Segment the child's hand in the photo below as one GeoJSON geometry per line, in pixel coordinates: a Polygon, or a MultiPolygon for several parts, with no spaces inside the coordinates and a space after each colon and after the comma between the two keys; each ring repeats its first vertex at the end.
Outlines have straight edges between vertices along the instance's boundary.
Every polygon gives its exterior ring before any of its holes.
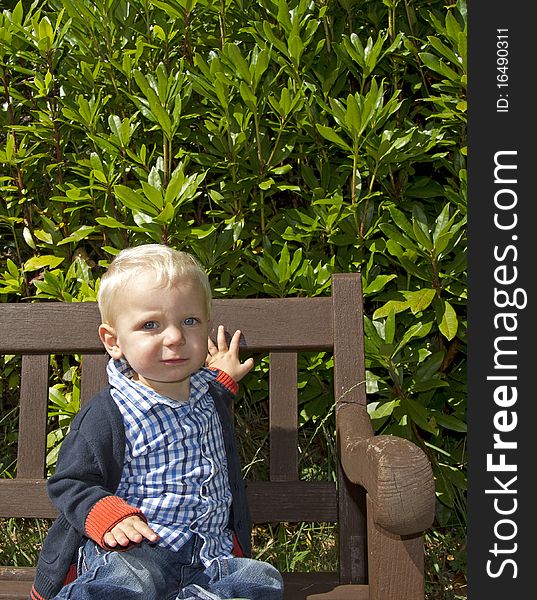
{"type": "Polygon", "coordinates": [[[243,363],[240,362],[239,355],[239,344],[241,332],[237,330],[232,337],[230,344],[228,349],[226,340],[224,327],[219,325],[217,335],[217,347],[209,336],[208,343],[208,353],[205,366],[222,370],[236,382],[240,381],[254,366],[254,362],[253,358],[249,358],[243,363]]]}
{"type": "Polygon", "coordinates": [[[151,542],[155,542],[160,538],[147,524],[142,518],[133,515],[122,520],[109,531],[105,534],[104,539],[105,544],[110,548],[114,548],[117,546],[127,547],[132,543],[138,544],[142,542],[144,538],[151,542]]]}

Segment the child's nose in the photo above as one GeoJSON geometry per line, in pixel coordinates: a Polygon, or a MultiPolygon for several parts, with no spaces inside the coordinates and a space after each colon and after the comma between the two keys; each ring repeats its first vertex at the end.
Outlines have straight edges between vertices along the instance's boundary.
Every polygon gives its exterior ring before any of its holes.
{"type": "Polygon", "coordinates": [[[164,341],[165,345],[179,345],[184,343],[184,336],[181,327],[170,326],[172,327],[167,328],[165,337],[164,341]]]}

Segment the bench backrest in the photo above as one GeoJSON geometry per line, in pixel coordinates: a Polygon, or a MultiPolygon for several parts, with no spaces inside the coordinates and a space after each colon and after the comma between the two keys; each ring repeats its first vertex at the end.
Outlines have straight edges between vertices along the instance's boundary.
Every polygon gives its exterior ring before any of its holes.
{"type": "MultiPolygon", "coordinates": [[[[337,483],[300,481],[298,471],[297,353],[307,351],[328,351],[334,354],[334,396],[337,407],[350,402],[359,404],[366,412],[362,301],[359,273],[333,275],[331,297],[267,299],[227,299],[214,301],[214,324],[224,324],[227,332],[242,331],[244,348],[251,352],[269,352],[269,398],[270,482],[249,482],[248,493],[254,522],[337,522],[339,527],[340,582],[364,583],[367,579],[365,497],[363,490],[350,486],[340,471],[337,483]]],[[[22,354],[17,478],[0,480],[0,517],[54,517],[56,513],[46,494],[45,469],[49,375],[49,355],[54,354],[81,354],[81,402],[86,401],[106,384],[105,366],[108,358],[98,337],[99,313],[95,303],[43,303],[5,304],[0,307],[0,354],[22,354]]],[[[372,433],[369,429],[361,433],[366,437],[372,433]]]]}

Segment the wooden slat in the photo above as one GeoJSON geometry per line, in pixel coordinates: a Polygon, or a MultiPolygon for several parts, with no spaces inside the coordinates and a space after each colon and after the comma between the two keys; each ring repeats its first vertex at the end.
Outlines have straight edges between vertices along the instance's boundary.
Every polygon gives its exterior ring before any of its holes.
{"type": "MultiPolygon", "coordinates": [[[[284,521],[289,522],[335,522],[337,518],[336,491],[334,483],[326,482],[252,482],[247,483],[248,499],[254,522],[258,523],[284,521]]],[[[31,480],[16,479],[12,480],[0,480],[0,517],[26,517],[49,518],[57,516],[57,512],[48,498],[45,480],[31,480]]]]}
{"type": "Polygon", "coordinates": [[[83,355],[81,366],[81,404],[85,403],[95,394],[105,387],[108,381],[107,379],[106,366],[110,358],[107,353],[92,355],[83,355]]]}
{"type": "Polygon", "coordinates": [[[74,303],[48,302],[46,303],[4,304],[0,313],[0,329],[3,333],[0,342],[0,353],[4,354],[29,353],[27,354],[90,352],[102,351],[102,344],[98,336],[98,328],[100,321],[98,309],[96,303],[74,303]]]}
{"type": "MultiPolygon", "coordinates": [[[[369,600],[368,590],[368,586],[364,585],[339,585],[338,573],[322,572],[315,573],[283,573],[284,585],[284,600],[369,600]]],[[[399,599],[402,600],[403,596],[399,599]]]]}
{"type": "MultiPolygon", "coordinates": [[[[364,348],[363,341],[363,319],[361,295],[361,279],[354,274],[338,274],[333,277],[332,282],[334,337],[334,389],[336,401],[336,419],[340,406],[352,402],[366,409],[364,348]]],[[[362,584],[367,582],[366,507],[365,490],[349,483],[339,465],[338,467],[339,541],[339,555],[340,579],[342,583],[362,584]]],[[[371,436],[372,430],[365,432],[356,432],[371,436]]]]}
{"type": "Polygon", "coordinates": [[[371,516],[374,512],[371,499],[367,496],[368,510],[368,530],[369,550],[372,556],[383,556],[383,561],[371,561],[369,568],[369,583],[371,600],[398,600],[402,598],[410,600],[422,600],[424,596],[424,562],[423,539],[421,535],[409,537],[399,537],[384,530],[375,524],[371,516]],[[387,563],[392,566],[388,571],[383,565],[387,563]]]}
{"type": "MultiPolygon", "coordinates": [[[[0,581],[33,581],[35,574],[35,569],[32,567],[0,567],[0,581]]],[[[0,590],[2,587],[0,584],[0,590]]]]}
{"type": "Polygon", "coordinates": [[[284,573],[284,600],[370,600],[367,585],[341,585],[333,581],[333,573],[284,573]]]}
{"type": "Polygon", "coordinates": [[[361,279],[354,274],[338,274],[333,276],[332,284],[333,302],[334,362],[334,371],[336,403],[356,402],[365,407],[366,401],[363,317],[361,297],[361,279]]]}
{"type": "Polygon", "coordinates": [[[39,478],[44,476],[44,468],[46,448],[46,434],[48,391],[48,375],[49,359],[48,355],[40,356],[22,356],[22,363],[20,402],[18,455],[17,462],[17,476],[24,478],[39,478]]]}
{"type": "MultiPolygon", "coordinates": [[[[0,566],[0,581],[4,582],[9,581],[27,581],[32,582],[34,578],[35,574],[35,568],[29,567],[12,567],[0,566]]],[[[0,590],[2,587],[0,584],[0,590]]]]}
{"type": "Polygon", "coordinates": [[[214,300],[212,321],[216,329],[219,324],[224,324],[228,332],[232,333],[239,328],[243,334],[242,345],[248,349],[256,352],[309,350],[313,351],[331,349],[333,332],[331,319],[332,303],[330,297],[316,297],[318,298],[248,299],[236,299],[214,300]]]}
{"type": "Polygon", "coordinates": [[[270,481],[292,481],[298,479],[298,440],[297,431],[298,425],[297,384],[298,374],[296,353],[269,353],[269,390],[270,454],[270,481]]]}
{"type": "Polygon", "coordinates": [[[338,472],[339,538],[339,553],[340,579],[343,584],[362,584],[368,582],[368,560],[367,531],[364,525],[366,518],[366,492],[362,488],[350,483],[345,476],[340,466],[338,472]]]}
{"type": "Polygon", "coordinates": [[[25,581],[13,581],[5,582],[0,579],[0,600],[28,600],[31,588],[31,582],[25,581]]]}
{"type": "MultiPolygon", "coordinates": [[[[326,572],[314,573],[291,573],[283,572],[284,584],[284,600],[369,600],[368,590],[367,586],[343,586],[339,585],[337,573],[326,572]]],[[[35,573],[35,568],[14,568],[0,567],[0,600],[24,600],[28,598],[35,573]]]]}
{"type": "Polygon", "coordinates": [[[337,505],[335,484],[328,482],[252,482],[247,483],[247,493],[253,521],[257,523],[276,522],[335,522],[337,518],[337,505]]]}
{"type": "Polygon", "coordinates": [[[57,512],[50,501],[46,491],[46,480],[40,479],[0,479],[0,518],[4,517],[53,518],[57,517],[57,512]]]}
{"type": "MultiPolygon", "coordinates": [[[[232,334],[237,328],[242,330],[246,346],[253,351],[267,351],[273,349],[289,349],[320,350],[332,348],[331,298],[326,297],[316,298],[255,299],[230,299],[214,301],[213,320],[215,326],[223,323],[232,334]],[[310,327],[315,322],[315,328],[310,327]]],[[[97,304],[92,302],[72,303],[49,302],[51,303],[4,304],[0,313],[0,327],[3,333],[0,342],[0,354],[26,353],[31,354],[48,353],[100,352],[103,346],[97,334],[100,320],[97,304]]]]}

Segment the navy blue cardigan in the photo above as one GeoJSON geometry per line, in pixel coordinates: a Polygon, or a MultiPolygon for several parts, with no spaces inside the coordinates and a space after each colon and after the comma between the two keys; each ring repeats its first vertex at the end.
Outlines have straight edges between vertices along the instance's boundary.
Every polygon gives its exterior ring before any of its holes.
{"type": "MultiPolygon", "coordinates": [[[[110,528],[129,515],[138,514],[144,518],[140,511],[114,495],[119,484],[123,468],[125,451],[125,432],[122,416],[107,387],[91,399],[75,417],[61,447],[55,474],[49,478],[47,489],[51,500],[60,513],[52,525],[44,542],[39,558],[31,596],[32,600],[48,600],[60,591],[72,566],[76,561],[77,550],[87,537],[103,545],[102,537],[110,528]]],[[[209,391],[214,401],[221,423],[227,459],[229,480],[232,496],[230,528],[234,531],[243,556],[251,556],[251,524],[233,424],[232,409],[234,394],[230,391],[227,376],[222,372],[223,377],[209,383],[209,391]]]]}

